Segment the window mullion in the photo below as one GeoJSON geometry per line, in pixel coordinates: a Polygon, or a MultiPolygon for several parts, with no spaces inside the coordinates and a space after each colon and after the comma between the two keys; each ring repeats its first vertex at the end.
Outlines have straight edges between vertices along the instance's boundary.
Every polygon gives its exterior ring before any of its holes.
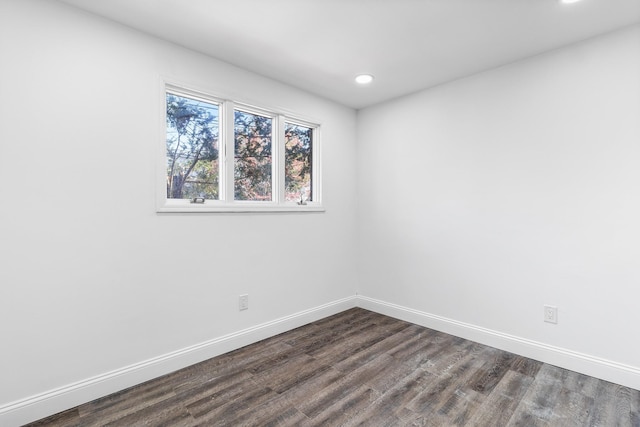
{"type": "Polygon", "coordinates": [[[231,203],[234,199],[234,190],[235,146],[234,113],[235,104],[231,101],[225,101],[223,104],[223,121],[222,130],[224,141],[224,161],[223,174],[224,178],[222,184],[224,188],[223,192],[224,200],[231,203]]]}
{"type": "Polygon", "coordinates": [[[322,193],[322,181],[321,176],[322,172],[321,167],[321,154],[320,143],[321,145],[320,129],[316,126],[313,131],[312,160],[312,202],[318,204],[322,203],[321,197],[322,193]]]}
{"type": "Polygon", "coordinates": [[[285,202],[285,121],[285,116],[280,115],[275,117],[277,125],[277,132],[275,136],[275,142],[274,147],[276,150],[274,157],[274,178],[275,176],[274,188],[276,188],[276,192],[277,198],[273,199],[280,204],[285,202]]]}

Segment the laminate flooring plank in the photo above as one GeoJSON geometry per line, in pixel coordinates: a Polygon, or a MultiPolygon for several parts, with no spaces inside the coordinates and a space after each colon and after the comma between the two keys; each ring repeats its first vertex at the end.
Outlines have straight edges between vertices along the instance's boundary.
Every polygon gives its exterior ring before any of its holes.
{"type": "Polygon", "coordinates": [[[317,426],[342,426],[368,408],[381,394],[365,385],[359,387],[349,394],[346,398],[335,402],[313,417],[310,417],[309,424],[317,426]]]}
{"type": "Polygon", "coordinates": [[[468,389],[464,391],[460,389],[456,389],[453,394],[437,412],[440,415],[445,417],[451,425],[458,426],[466,426],[470,425],[470,421],[477,412],[479,408],[486,399],[486,397],[480,393],[468,389]]]}
{"type": "MultiPolygon", "coordinates": [[[[375,331],[375,333],[383,333],[387,335],[390,333],[380,328],[373,322],[372,316],[367,316],[356,320],[348,324],[344,324],[331,328],[325,335],[331,338],[333,342],[337,343],[349,341],[351,339],[361,334],[365,334],[371,331],[375,331]]],[[[320,350],[314,348],[306,352],[310,354],[320,350]]]]}
{"type": "Polygon", "coordinates": [[[598,387],[601,380],[576,372],[567,370],[562,370],[560,379],[563,384],[563,386],[569,390],[582,394],[588,397],[595,398],[598,393],[598,387]]]}
{"type": "Polygon", "coordinates": [[[608,384],[602,384],[598,383],[596,394],[596,398],[594,401],[593,409],[587,425],[590,427],[601,427],[605,426],[604,422],[609,418],[612,411],[609,393],[608,384]]]}
{"type": "Polygon", "coordinates": [[[473,390],[457,388],[437,411],[438,415],[445,417],[452,426],[467,426],[470,420],[487,397],[473,390]]]}
{"type": "Polygon", "coordinates": [[[82,425],[91,426],[105,424],[119,419],[130,414],[142,411],[147,408],[169,400],[175,396],[171,382],[160,378],[158,381],[150,381],[114,394],[93,401],[82,405],[78,408],[82,423],[82,425]]]}
{"type": "Polygon", "coordinates": [[[333,317],[317,322],[311,331],[306,334],[298,334],[294,337],[285,339],[286,344],[303,348],[307,347],[311,348],[315,348],[316,343],[328,342],[339,337],[346,331],[353,331],[367,326],[371,324],[370,320],[376,316],[376,313],[357,310],[349,310],[349,313],[345,312],[333,317]]]}
{"type": "Polygon", "coordinates": [[[377,328],[373,323],[369,327],[360,329],[352,334],[346,334],[338,340],[336,340],[336,345],[327,345],[315,348],[305,353],[312,356],[323,363],[336,364],[349,357],[387,338],[391,333],[377,328]]]}
{"type": "Polygon", "coordinates": [[[321,372],[329,369],[331,365],[325,364],[321,364],[314,358],[305,354],[301,354],[291,359],[285,364],[277,365],[262,372],[254,376],[254,381],[262,386],[268,387],[278,393],[282,393],[291,388],[296,387],[321,372]]]}
{"type": "Polygon", "coordinates": [[[562,375],[562,369],[545,364],[540,370],[527,392],[516,409],[507,426],[548,426],[554,418],[553,408],[562,388],[562,384],[559,380],[562,375]]]}
{"type": "Polygon", "coordinates": [[[359,352],[355,353],[335,364],[334,368],[344,372],[350,372],[378,357],[382,353],[386,353],[394,349],[402,343],[404,343],[421,334],[421,327],[416,325],[412,325],[366,348],[359,352]]]}
{"type": "Polygon", "coordinates": [[[433,389],[426,393],[429,387],[406,406],[419,415],[413,419],[413,424],[421,424],[430,423],[437,421],[452,426],[466,426],[470,419],[484,399],[484,396],[466,387],[467,379],[473,375],[479,365],[474,354],[470,353],[459,361],[463,362],[453,370],[438,374],[435,381],[439,382],[433,389]],[[431,399],[430,405],[418,404],[419,401],[429,395],[438,397],[431,399]],[[442,390],[441,394],[436,390],[442,390]]]}
{"type": "Polygon", "coordinates": [[[312,326],[322,331],[324,331],[332,329],[338,325],[348,324],[363,318],[371,318],[380,314],[358,308],[352,308],[331,316],[327,317],[311,323],[312,326]]]}
{"type": "Polygon", "coordinates": [[[556,425],[566,427],[581,427],[588,426],[594,402],[593,398],[586,396],[581,393],[573,391],[563,387],[558,397],[555,405],[553,411],[552,425],[556,425]]]}
{"type": "Polygon", "coordinates": [[[612,426],[627,427],[632,426],[631,409],[631,404],[630,399],[632,394],[630,389],[619,385],[603,381],[598,385],[597,398],[594,403],[593,412],[589,420],[589,426],[596,427],[612,426]]]}
{"type": "Polygon", "coordinates": [[[408,404],[407,408],[418,414],[428,413],[433,414],[446,403],[447,399],[457,390],[465,389],[466,381],[474,375],[481,364],[483,360],[478,360],[469,355],[459,361],[456,361],[455,366],[443,375],[434,374],[435,379],[408,404]]]}
{"type": "Polygon", "coordinates": [[[632,390],[632,394],[630,400],[631,404],[630,405],[630,415],[631,425],[634,427],[640,427],[640,391],[636,390],[632,390]]]}
{"type": "Polygon", "coordinates": [[[196,387],[192,387],[187,389],[183,389],[176,394],[176,398],[185,406],[195,404],[202,401],[208,401],[212,400],[223,401],[226,399],[232,399],[243,394],[258,386],[253,380],[253,375],[245,371],[232,371],[231,373],[211,380],[196,387]]]}
{"type": "Polygon", "coordinates": [[[288,344],[286,349],[276,352],[275,352],[260,359],[256,360],[252,363],[245,366],[243,369],[255,375],[259,375],[268,370],[273,369],[278,366],[285,366],[293,360],[296,360],[305,355],[301,350],[288,344]]]}
{"type": "Polygon", "coordinates": [[[290,409],[267,420],[261,421],[257,424],[251,419],[247,424],[240,424],[248,427],[259,425],[263,427],[283,427],[302,426],[308,423],[309,419],[301,412],[295,408],[290,408],[290,409]]]}
{"type": "Polygon", "coordinates": [[[395,334],[385,333],[371,333],[373,334],[362,335],[351,339],[339,346],[337,346],[337,351],[330,351],[326,350],[321,353],[314,353],[313,356],[319,361],[336,365],[362,352],[370,349],[395,334]]]}
{"type": "Polygon", "coordinates": [[[267,354],[281,351],[285,351],[291,347],[287,342],[286,335],[282,335],[263,340],[240,348],[205,361],[201,362],[201,366],[206,369],[217,369],[223,366],[227,367],[237,365],[244,365],[262,357],[267,354]]]}
{"type": "MultiPolygon", "coordinates": [[[[519,412],[517,418],[512,418],[507,425],[509,427],[553,427],[548,421],[537,416],[533,413],[529,412],[519,412]]],[[[556,427],[561,427],[560,425],[556,427]]]]}
{"type": "Polygon", "coordinates": [[[27,425],[30,427],[73,427],[80,426],[80,418],[77,407],[53,415],[49,417],[36,421],[27,425]]]}
{"type": "Polygon", "coordinates": [[[411,375],[416,370],[401,361],[388,356],[387,361],[380,371],[373,377],[367,380],[367,385],[381,393],[385,393],[394,387],[397,386],[398,382],[411,375]]]}
{"type": "Polygon", "coordinates": [[[349,420],[340,427],[386,427],[405,426],[406,424],[393,413],[382,413],[375,413],[373,420],[367,419],[362,419],[362,416],[357,416],[349,420]]]}
{"type": "Polygon", "coordinates": [[[403,414],[406,418],[415,418],[415,413],[406,409],[406,406],[423,390],[436,378],[433,375],[425,371],[419,369],[413,371],[408,375],[398,381],[396,385],[384,393],[365,410],[345,424],[345,426],[362,426],[385,425],[397,425],[401,423],[403,414]]]}
{"type": "Polygon", "coordinates": [[[269,388],[254,388],[233,399],[226,399],[226,401],[208,402],[201,401],[186,407],[199,425],[224,426],[235,426],[236,420],[260,405],[276,397],[278,395],[269,388]]]}
{"type": "Polygon", "coordinates": [[[156,401],[152,404],[141,405],[133,408],[129,406],[120,410],[116,407],[103,407],[81,416],[81,425],[89,427],[109,425],[119,426],[138,425],[143,425],[146,419],[153,425],[160,425],[166,422],[170,425],[188,426],[194,424],[192,414],[185,409],[186,405],[204,402],[223,404],[228,400],[247,392],[256,386],[251,382],[252,376],[246,372],[234,372],[221,378],[181,392],[165,399],[156,401]]]}
{"type": "Polygon", "coordinates": [[[132,413],[127,416],[105,424],[101,423],[95,424],[86,424],[82,421],[82,426],[119,427],[135,427],[142,426],[165,427],[192,427],[196,426],[196,422],[186,409],[181,406],[160,406],[158,407],[154,406],[147,407],[140,411],[132,413]]]}
{"type": "Polygon", "coordinates": [[[491,392],[482,403],[470,419],[469,418],[468,426],[505,426],[511,417],[529,388],[534,379],[521,373],[510,370],[505,374],[500,382],[491,392]]]}
{"type": "Polygon", "coordinates": [[[404,425],[415,427],[453,427],[446,418],[436,413],[429,413],[425,414],[418,414],[410,423],[404,425]]]}
{"type": "Polygon", "coordinates": [[[470,379],[470,388],[475,391],[486,395],[490,393],[496,385],[500,382],[502,378],[511,367],[512,362],[515,360],[515,355],[500,350],[495,356],[481,367],[479,371],[474,377],[470,379]]]}
{"type": "Polygon", "coordinates": [[[338,401],[347,397],[350,393],[382,373],[390,361],[390,356],[386,355],[382,355],[366,365],[344,376],[326,388],[321,390],[307,402],[302,403],[299,408],[307,416],[312,419],[320,413],[338,401]]]}
{"type": "Polygon", "coordinates": [[[437,359],[439,355],[448,351],[448,347],[460,342],[456,337],[450,336],[442,336],[426,334],[422,334],[413,337],[393,350],[388,352],[389,355],[401,361],[416,369],[426,367],[434,363],[432,359],[437,359]]]}
{"type": "MultiPolygon", "coordinates": [[[[335,342],[338,343],[342,342],[346,345],[351,345],[351,341],[355,343],[376,337],[387,337],[406,327],[405,325],[401,324],[396,325],[397,329],[392,330],[388,328],[382,327],[371,319],[370,319],[352,330],[342,332],[335,342]],[[360,338],[365,337],[367,338],[360,338]]],[[[318,355],[322,352],[318,350],[314,350],[317,354],[311,353],[309,354],[318,355]]]]}
{"type": "Polygon", "coordinates": [[[314,356],[326,352],[328,347],[342,347],[354,337],[371,332],[378,332],[374,324],[368,324],[365,322],[354,325],[352,330],[344,329],[341,328],[332,330],[330,334],[312,337],[308,340],[301,342],[295,345],[304,353],[314,356]]]}
{"type": "Polygon", "coordinates": [[[254,344],[208,360],[168,375],[170,380],[171,378],[175,384],[174,389],[176,393],[208,383],[214,379],[227,377],[231,374],[237,373],[264,362],[264,360],[277,354],[291,351],[291,346],[279,340],[267,340],[258,345],[254,344]]]}
{"type": "Polygon", "coordinates": [[[614,400],[613,404],[614,410],[614,416],[612,420],[613,424],[623,426],[631,426],[631,399],[634,394],[631,389],[617,384],[610,383],[610,386],[615,390],[614,394],[614,400]]]}
{"type": "MultiPolygon", "coordinates": [[[[266,340],[270,341],[275,339],[279,341],[285,342],[294,341],[302,337],[307,336],[323,329],[323,327],[319,326],[316,322],[312,322],[304,325],[268,338],[266,340]]],[[[322,320],[332,319],[329,317],[322,320]]],[[[261,344],[258,342],[254,344],[261,344]]]]}
{"type": "Polygon", "coordinates": [[[325,371],[321,371],[317,373],[312,377],[294,387],[287,390],[280,394],[280,398],[284,399],[293,407],[299,408],[315,399],[319,399],[321,395],[328,392],[337,383],[345,377],[344,373],[331,368],[325,371]]]}
{"type": "Polygon", "coordinates": [[[291,405],[290,401],[281,394],[277,394],[270,399],[265,401],[261,404],[252,407],[241,416],[238,416],[233,419],[233,426],[301,426],[309,419],[297,409],[291,405]]]}
{"type": "Polygon", "coordinates": [[[461,339],[454,341],[451,345],[436,352],[431,354],[430,357],[421,367],[429,372],[441,377],[445,376],[459,364],[464,360],[476,359],[480,351],[488,351],[493,349],[478,344],[474,342],[461,339]]]}
{"type": "Polygon", "coordinates": [[[388,332],[396,333],[408,327],[413,325],[412,323],[391,317],[383,315],[378,314],[378,316],[372,320],[377,326],[379,328],[383,329],[388,332]]]}
{"type": "Polygon", "coordinates": [[[511,363],[510,369],[514,371],[533,378],[536,376],[543,364],[542,362],[537,361],[521,356],[515,356],[511,363]]]}
{"type": "Polygon", "coordinates": [[[191,389],[178,395],[177,399],[188,409],[190,414],[196,418],[215,410],[233,401],[240,401],[244,399],[260,387],[249,377],[244,381],[232,383],[228,382],[213,384],[211,389],[208,389],[205,384],[202,388],[196,389],[191,389]]]}

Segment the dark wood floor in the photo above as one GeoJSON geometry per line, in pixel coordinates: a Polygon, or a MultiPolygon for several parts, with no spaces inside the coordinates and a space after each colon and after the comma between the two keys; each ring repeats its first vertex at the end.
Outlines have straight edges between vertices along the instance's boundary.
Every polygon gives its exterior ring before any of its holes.
{"type": "Polygon", "coordinates": [[[339,314],[69,410],[29,425],[64,426],[329,426],[621,426],[640,427],[640,392],[415,325],[360,309],[352,309],[339,314]]]}

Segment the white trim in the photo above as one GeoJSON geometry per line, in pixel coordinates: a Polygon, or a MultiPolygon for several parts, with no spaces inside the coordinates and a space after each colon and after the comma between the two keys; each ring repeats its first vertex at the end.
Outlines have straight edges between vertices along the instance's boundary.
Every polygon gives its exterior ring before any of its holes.
{"type": "Polygon", "coordinates": [[[285,157],[286,149],[285,145],[286,141],[285,134],[285,116],[281,115],[278,115],[275,123],[277,139],[272,155],[274,162],[274,166],[272,170],[273,176],[274,200],[281,205],[285,203],[285,174],[286,161],[285,157]]]}
{"type": "MultiPolygon", "coordinates": [[[[165,82],[165,97],[167,93],[181,97],[186,97],[194,100],[203,102],[209,104],[215,105],[219,107],[226,101],[219,97],[209,95],[205,92],[195,90],[178,86],[168,82],[165,82]]],[[[164,110],[166,115],[166,108],[165,110],[164,110]]]]}
{"type": "Polygon", "coordinates": [[[185,202],[173,205],[169,204],[157,209],[157,213],[222,213],[226,212],[231,213],[250,213],[289,212],[293,213],[314,212],[325,212],[325,207],[309,203],[307,205],[301,206],[291,203],[276,204],[271,202],[241,202],[237,201],[233,203],[217,203],[214,201],[206,201],[202,204],[190,204],[187,200],[185,202]]]}
{"type": "Polygon", "coordinates": [[[312,177],[313,195],[311,204],[316,203],[322,205],[322,196],[323,192],[322,187],[322,159],[321,155],[322,151],[321,144],[322,144],[321,129],[319,126],[315,126],[313,133],[312,160],[312,169],[313,173],[312,177]]]}
{"type": "MultiPolygon", "coordinates": [[[[225,101],[222,108],[221,117],[222,117],[221,126],[223,160],[220,171],[220,187],[222,190],[219,195],[218,203],[226,203],[225,200],[233,199],[234,191],[234,168],[235,164],[234,151],[234,119],[235,103],[232,101],[225,101]]],[[[165,209],[159,209],[158,212],[165,212],[170,202],[180,202],[185,203],[185,201],[180,201],[170,200],[164,197],[165,209]]],[[[188,212],[189,210],[181,212],[188,212]]]]}
{"type": "Polygon", "coordinates": [[[640,366],[632,366],[539,342],[507,334],[497,331],[466,323],[360,295],[358,295],[356,303],[358,307],[433,329],[527,357],[536,360],[598,378],[635,389],[640,391],[640,366]]]}
{"type": "Polygon", "coordinates": [[[356,296],[351,296],[239,331],[137,363],[83,380],[0,406],[0,425],[7,427],[19,426],[82,404],[98,398],[161,376],[225,353],[276,335],[355,307],[356,296]]]}

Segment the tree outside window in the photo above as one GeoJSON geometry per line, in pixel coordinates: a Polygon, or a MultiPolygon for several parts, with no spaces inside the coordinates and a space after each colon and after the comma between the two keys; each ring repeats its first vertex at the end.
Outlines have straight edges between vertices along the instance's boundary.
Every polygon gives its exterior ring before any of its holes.
{"type": "Polygon", "coordinates": [[[208,199],[218,199],[219,191],[219,151],[218,147],[219,129],[219,106],[194,99],[167,93],[166,98],[166,124],[167,128],[166,145],[167,169],[167,199],[190,199],[196,197],[202,197],[208,199]]]}
{"type": "Polygon", "coordinates": [[[268,201],[272,200],[272,118],[239,110],[236,110],[234,116],[234,138],[235,142],[234,153],[234,200],[268,201]]]}
{"type": "Polygon", "coordinates": [[[312,158],[313,128],[285,122],[285,200],[305,202],[313,200],[312,171],[312,158]]]}

